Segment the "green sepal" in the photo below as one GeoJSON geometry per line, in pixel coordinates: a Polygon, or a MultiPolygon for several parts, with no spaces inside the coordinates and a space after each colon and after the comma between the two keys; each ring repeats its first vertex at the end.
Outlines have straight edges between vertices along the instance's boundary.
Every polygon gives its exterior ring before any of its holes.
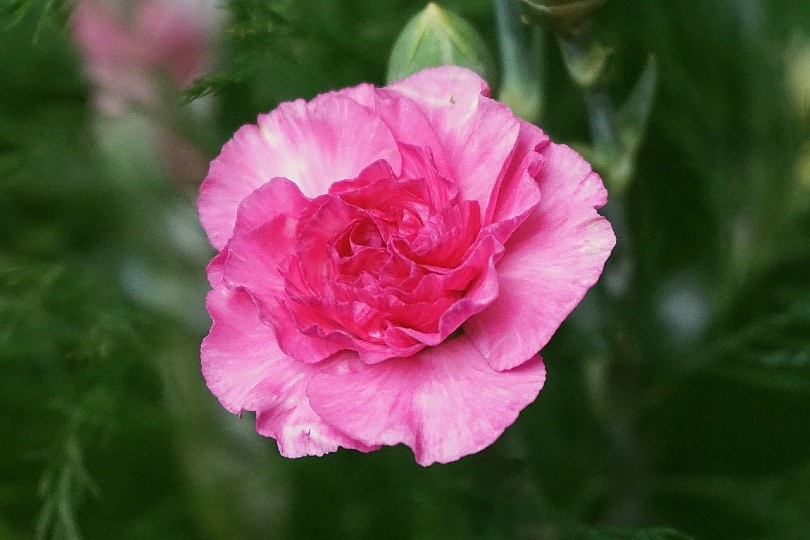
{"type": "Polygon", "coordinates": [[[604,4],[608,0],[521,0],[524,7],[523,18],[526,23],[541,26],[549,26],[562,35],[569,39],[581,34],[587,26],[591,13],[604,4]]]}
{"type": "Polygon", "coordinates": [[[654,58],[650,56],[638,81],[620,109],[613,119],[615,127],[615,140],[591,146],[575,144],[574,146],[603,176],[609,190],[612,194],[621,194],[626,190],[635,171],[635,165],[652,108],[657,84],[657,66],[654,58]]]}
{"type": "Polygon", "coordinates": [[[564,40],[560,40],[561,49],[563,53],[566,67],[570,75],[577,85],[584,89],[592,88],[603,82],[608,64],[612,53],[612,49],[594,40],[584,51],[578,50],[581,45],[564,40]]]}

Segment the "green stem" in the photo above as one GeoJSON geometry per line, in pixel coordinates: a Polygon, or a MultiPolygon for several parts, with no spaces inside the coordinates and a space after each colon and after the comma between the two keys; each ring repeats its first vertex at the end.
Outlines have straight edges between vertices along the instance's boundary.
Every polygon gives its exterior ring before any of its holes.
{"type": "MultiPolygon", "coordinates": [[[[613,491],[608,512],[612,523],[623,526],[636,525],[642,521],[643,511],[644,472],[637,431],[636,407],[638,403],[639,356],[632,315],[636,311],[632,283],[634,260],[630,242],[631,232],[627,223],[623,198],[612,192],[613,197],[609,205],[604,209],[616,231],[618,242],[602,280],[611,286],[604,299],[609,303],[612,323],[608,324],[612,350],[606,362],[602,384],[606,405],[603,427],[611,455],[613,484],[613,491]]],[[[597,154],[610,159],[619,155],[622,150],[622,143],[616,123],[616,112],[603,75],[608,53],[596,43],[587,23],[576,36],[558,35],[563,55],[573,78],[581,89],[587,110],[593,147],[597,154]]]]}
{"type": "MultiPolygon", "coordinates": [[[[590,76],[592,82],[586,85],[575,76],[574,79],[581,88],[588,113],[588,117],[593,144],[596,149],[604,151],[609,155],[614,155],[620,148],[620,141],[616,124],[616,117],[615,108],[609,95],[600,67],[596,68],[598,72],[590,76]]],[[[592,53],[598,46],[589,30],[580,35],[574,40],[563,36],[559,37],[560,46],[567,65],[572,72],[593,62],[592,53]]]]}
{"type": "Polygon", "coordinates": [[[618,141],[613,114],[613,108],[612,103],[608,94],[604,89],[593,89],[584,91],[584,96],[592,135],[594,143],[597,147],[608,148],[614,150],[618,148],[618,141]]]}
{"type": "Polygon", "coordinates": [[[520,15],[520,0],[494,0],[494,5],[502,71],[501,89],[498,99],[510,106],[517,115],[532,122],[538,121],[542,112],[542,72],[541,35],[539,29],[532,28],[522,23],[520,15]]]}
{"type": "Polygon", "coordinates": [[[630,228],[627,222],[624,200],[617,196],[602,210],[613,226],[617,237],[617,245],[605,269],[601,285],[602,299],[608,307],[604,328],[610,342],[610,351],[604,360],[605,364],[601,393],[604,397],[603,429],[611,457],[611,473],[613,490],[608,513],[613,524],[624,526],[636,525],[643,521],[644,508],[645,476],[643,458],[638,434],[637,413],[640,401],[640,354],[636,329],[639,323],[634,318],[640,309],[640,300],[633,286],[635,267],[630,228]]]}
{"type": "Polygon", "coordinates": [[[520,78],[523,74],[528,74],[530,69],[530,60],[527,53],[526,27],[520,22],[519,0],[494,0],[497,32],[504,79],[520,78]]]}

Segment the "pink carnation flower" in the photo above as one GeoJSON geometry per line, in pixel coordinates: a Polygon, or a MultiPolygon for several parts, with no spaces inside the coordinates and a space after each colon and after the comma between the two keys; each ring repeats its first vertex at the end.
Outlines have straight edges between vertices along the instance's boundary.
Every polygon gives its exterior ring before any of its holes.
{"type": "Polygon", "coordinates": [[[202,345],[202,368],[208,386],[230,412],[256,411],[256,431],[275,439],[283,456],[323,455],[341,446],[366,452],[384,445],[407,444],[421,465],[452,461],[489,446],[538,395],[546,376],[538,352],[598,278],[615,241],[610,224],[595,211],[607,201],[602,181],[578,154],[566,146],[555,144],[537,127],[514,116],[507,107],[489,98],[487,83],[470,70],[447,66],[425,70],[382,89],[364,85],[284,104],[237,132],[211,165],[198,200],[201,222],[219,252],[207,269],[212,288],[206,303],[214,324],[202,345]]]}

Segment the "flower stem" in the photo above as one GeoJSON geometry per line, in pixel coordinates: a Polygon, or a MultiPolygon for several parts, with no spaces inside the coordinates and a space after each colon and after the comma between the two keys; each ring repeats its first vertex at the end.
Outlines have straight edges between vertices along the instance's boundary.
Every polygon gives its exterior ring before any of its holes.
{"type": "Polygon", "coordinates": [[[520,0],[494,0],[494,4],[499,45],[502,74],[498,99],[509,106],[519,116],[531,122],[539,121],[542,112],[542,102],[543,98],[542,77],[541,30],[523,24],[520,17],[520,0]]]}
{"type": "MultiPolygon", "coordinates": [[[[618,242],[603,277],[611,321],[607,325],[612,350],[607,357],[601,391],[605,397],[604,431],[610,456],[613,489],[607,515],[612,523],[622,526],[636,525],[643,520],[644,480],[643,457],[638,441],[636,407],[638,401],[639,363],[637,337],[632,330],[636,327],[627,315],[634,313],[635,296],[632,287],[635,262],[632,250],[631,232],[625,212],[625,201],[619,189],[611,190],[611,202],[603,209],[615,228],[618,242]]],[[[604,75],[610,52],[594,40],[589,21],[585,21],[576,34],[557,34],[565,62],[572,77],[581,90],[587,111],[594,153],[610,164],[623,153],[622,141],[617,124],[617,115],[604,75]]],[[[605,174],[615,173],[608,166],[605,174]]]]}
{"type": "Polygon", "coordinates": [[[602,209],[615,229],[617,243],[613,253],[606,266],[601,285],[602,300],[607,306],[603,327],[609,341],[609,351],[603,359],[604,364],[600,393],[604,397],[602,422],[611,467],[612,491],[606,514],[612,523],[619,526],[637,525],[643,521],[644,511],[643,505],[645,488],[644,457],[640,444],[637,426],[640,384],[640,363],[637,328],[638,324],[633,318],[639,311],[640,300],[633,284],[636,267],[631,238],[632,233],[627,221],[625,201],[621,196],[616,196],[602,209]]]}
{"type": "Polygon", "coordinates": [[[558,40],[567,66],[574,80],[581,89],[587,110],[592,139],[595,149],[602,151],[609,155],[615,155],[621,146],[616,125],[616,115],[614,106],[609,94],[603,73],[607,59],[608,52],[600,47],[593,37],[591,31],[587,29],[575,37],[559,36],[558,40]]]}

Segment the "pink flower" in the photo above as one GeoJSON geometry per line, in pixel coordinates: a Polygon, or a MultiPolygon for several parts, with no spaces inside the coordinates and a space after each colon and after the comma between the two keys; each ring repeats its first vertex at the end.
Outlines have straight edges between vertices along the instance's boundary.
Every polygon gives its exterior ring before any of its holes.
{"type": "Polygon", "coordinates": [[[366,452],[384,445],[407,444],[421,465],[452,461],[490,445],[537,396],[546,378],[538,352],[599,276],[615,241],[610,224],[595,211],[607,201],[603,183],[579,155],[566,146],[553,144],[539,128],[515,117],[507,107],[489,98],[487,83],[470,70],[447,66],[425,70],[382,89],[364,85],[284,104],[237,132],[211,165],[198,200],[201,222],[219,252],[207,269],[212,288],[206,303],[214,324],[202,345],[202,368],[208,386],[230,412],[257,411],[256,431],[275,439],[284,456],[321,455],[342,446],[366,452]]]}
{"type": "Polygon", "coordinates": [[[74,14],[72,28],[76,41],[86,61],[88,74],[96,87],[96,101],[99,109],[111,114],[119,113],[130,104],[153,107],[160,102],[161,83],[175,90],[185,86],[201,75],[211,51],[210,37],[213,21],[210,11],[203,8],[199,0],[139,0],[135,2],[116,2],[112,0],[80,0],[74,14]]]}
{"type": "Polygon", "coordinates": [[[116,118],[132,107],[146,111],[153,127],[158,131],[154,139],[165,169],[169,176],[182,184],[197,183],[205,171],[207,160],[197,147],[179,133],[169,122],[176,114],[171,108],[179,105],[178,92],[202,74],[213,55],[213,42],[217,21],[213,0],[79,0],[72,21],[73,35],[85,61],[88,76],[94,87],[94,101],[97,109],[105,115],[116,118]]]}

